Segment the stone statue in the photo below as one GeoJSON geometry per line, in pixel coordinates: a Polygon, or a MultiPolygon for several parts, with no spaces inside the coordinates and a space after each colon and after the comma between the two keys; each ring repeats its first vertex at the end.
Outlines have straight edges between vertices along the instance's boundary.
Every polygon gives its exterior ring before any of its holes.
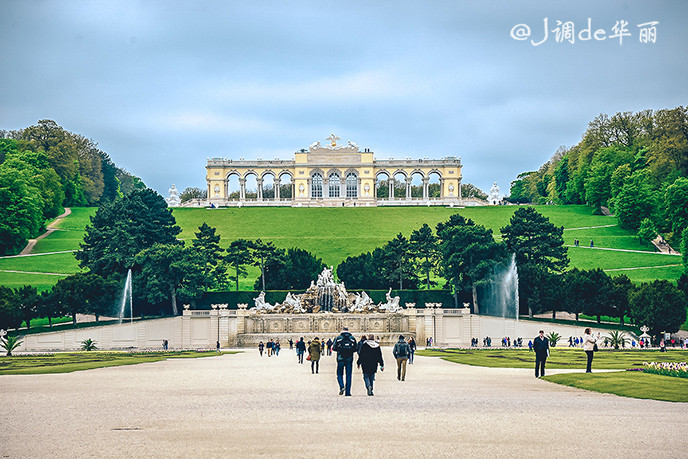
{"type": "Polygon", "coordinates": [[[391,287],[386,295],[387,303],[378,305],[380,310],[384,310],[390,313],[395,313],[399,312],[403,309],[400,305],[400,296],[391,297],[391,292],[392,291],[391,287]]]}
{"type": "Polygon", "coordinates": [[[271,305],[265,301],[265,292],[262,290],[258,297],[254,299],[255,307],[250,309],[260,312],[270,312],[274,311],[275,307],[274,305],[271,305]]]}
{"type": "Polygon", "coordinates": [[[175,184],[174,183],[168,191],[169,195],[169,197],[165,199],[167,203],[168,207],[178,207],[181,203],[178,191],[175,184]]]}
{"type": "Polygon", "coordinates": [[[312,143],[309,147],[311,151],[319,149],[323,148],[322,147],[320,141],[319,141],[312,143]]]}
{"type": "Polygon", "coordinates": [[[500,189],[496,182],[495,181],[490,189],[489,199],[488,197],[488,199],[490,204],[495,205],[499,204],[500,198],[500,189]]]}

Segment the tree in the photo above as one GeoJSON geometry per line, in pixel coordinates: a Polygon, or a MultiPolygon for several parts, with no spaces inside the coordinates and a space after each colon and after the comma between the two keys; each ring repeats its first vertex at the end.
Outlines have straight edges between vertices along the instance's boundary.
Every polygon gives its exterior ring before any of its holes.
{"type": "Polygon", "coordinates": [[[0,345],[6,352],[6,356],[12,356],[12,351],[19,347],[22,343],[21,339],[17,336],[9,336],[5,338],[5,337],[0,338],[0,345]]]}
{"type": "Polygon", "coordinates": [[[621,325],[624,325],[624,316],[629,313],[629,296],[634,287],[628,276],[622,274],[617,276],[612,279],[612,289],[610,297],[611,315],[619,317],[621,325]]]}
{"type": "Polygon", "coordinates": [[[75,254],[80,266],[105,277],[113,273],[122,274],[133,266],[136,254],[156,243],[163,244],[177,244],[176,237],[181,231],[164,199],[152,189],[135,190],[129,195],[110,203],[103,204],[91,219],[91,224],[87,226],[84,241],[80,246],[80,250],[75,254]]]}
{"type": "Polygon", "coordinates": [[[416,288],[418,280],[415,273],[410,243],[400,232],[395,238],[383,246],[381,263],[379,267],[382,277],[387,281],[388,285],[397,282],[399,286],[399,290],[403,290],[405,280],[408,288],[416,288]]]}
{"type": "Polygon", "coordinates": [[[338,265],[337,270],[337,276],[339,280],[345,283],[348,289],[364,289],[369,290],[384,289],[388,285],[381,275],[381,271],[377,268],[382,264],[382,249],[378,248],[371,252],[364,253],[354,257],[349,257],[338,265]]]}
{"type": "Polygon", "coordinates": [[[665,201],[666,215],[672,226],[673,232],[678,236],[682,235],[683,230],[688,227],[688,178],[681,177],[676,179],[673,183],[666,188],[665,195],[665,201]]]}
{"type": "Polygon", "coordinates": [[[39,298],[36,287],[26,285],[15,290],[14,292],[14,296],[18,312],[22,320],[26,322],[27,329],[30,329],[30,324],[31,320],[37,317],[39,298]]]}
{"type": "Polygon", "coordinates": [[[617,218],[621,227],[626,229],[637,230],[641,221],[646,218],[652,219],[657,207],[657,202],[655,193],[651,190],[646,172],[639,171],[634,173],[630,176],[622,187],[614,201],[614,207],[617,218]]]}
{"type": "Polygon", "coordinates": [[[245,266],[251,263],[253,259],[252,250],[253,245],[251,241],[244,239],[239,239],[232,242],[226,250],[227,254],[224,259],[225,262],[234,269],[235,274],[234,279],[237,292],[239,289],[239,280],[240,276],[245,277],[247,273],[245,266]]]}
{"type": "Polygon", "coordinates": [[[605,272],[598,268],[587,271],[583,271],[584,275],[588,277],[588,287],[585,292],[583,312],[586,314],[596,316],[598,325],[601,322],[601,315],[609,315],[612,313],[611,298],[611,293],[613,290],[613,285],[609,277],[605,272]]]}
{"type": "MultiPolygon", "coordinates": [[[[299,290],[307,288],[311,281],[316,278],[321,273],[325,266],[321,259],[304,250],[290,247],[287,251],[272,257],[267,261],[265,269],[265,284],[272,290],[288,290],[297,289],[299,290]]],[[[260,288],[262,279],[258,278],[255,283],[254,288],[260,288]]]]}
{"type": "Polygon", "coordinates": [[[442,255],[441,267],[444,276],[453,287],[456,295],[463,291],[472,291],[475,313],[479,312],[477,292],[477,287],[492,271],[494,265],[507,257],[504,245],[495,242],[491,231],[458,214],[453,214],[448,221],[437,225],[437,235],[440,242],[440,251],[442,255]]]}
{"type": "Polygon", "coordinates": [[[77,318],[77,313],[93,314],[98,322],[101,315],[111,314],[115,308],[115,296],[117,284],[114,280],[107,280],[94,273],[77,273],[58,281],[53,288],[50,300],[59,304],[72,316],[73,323],[76,324],[77,318]]]}
{"type": "Polygon", "coordinates": [[[484,200],[488,200],[488,195],[479,188],[474,185],[470,183],[461,185],[461,191],[462,197],[466,198],[471,197],[475,197],[484,200]]]}
{"type": "Polygon", "coordinates": [[[22,320],[18,310],[15,306],[15,295],[11,288],[0,286],[0,329],[7,330],[11,328],[15,329],[20,327],[22,320]]]}
{"type": "Polygon", "coordinates": [[[227,281],[226,274],[226,266],[223,262],[223,254],[224,250],[220,246],[221,236],[216,234],[216,228],[208,226],[205,222],[199,227],[199,231],[195,233],[196,238],[192,242],[192,246],[199,258],[202,264],[201,268],[206,279],[207,289],[213,289],[220,288],[226,285],[227,281]]]}
{"type": "Polygon", "coordinates": [[[202,190],[198,188],[194,187],[186,187],[181,193],[179,197],[182,203],[195,199],[207,199],[207,190],[202,190]]]}
{"type": "Polygon", "coordinates": [[[265,269],[268,261],[279,258],[284,253],[271,242],[264,243],[261,239],[258,239],[252,243],[253,255],[253,265],[259,267],[261,270],[261,278],[260,276],[262,291],[266,290],[265,269]]]}
{"type": "Polygon", "coordinates": [[[658,233],[655,225],[651,219],[646,218],[641,221],[637,234],[640,241],[648,242],[649,243],[657,237],[658,233]]]}
{"type": "Polygon", "coordinates": [[[167,244],[156,243],[136,255],[136,263],[141,269],[136,283],[144,286],[145,299],[152,304],[159,304],[169,299],[171,304],[173,316],[178,314],[177,300],[180,295],[186,300],[193,300],[199,297],[205,290],[206,279],[202,269],[203,264],[202,259],[193,249],[184,247],[181,243],[167,244]]]}
{"type": "Polygon", "coordinates": [[[543,272],[536,276],[538,269],[547,273],[561,273],[565,269],[569,262],[566,249],[563,245],[563,227],[557,227],[532,207],[522,207],[517,210],[512,217],[509,224],[501,229],[502,236],[508,252],[515,253],[519,276],[519,299],[522,305],[525,304],[531,317],[533,313],[533,308],[530,302],[536,287],[536,280],[548,278],[543,272]]]}
{"type": "Polygon", "coordinates": [[[411,252],[426,280],[426,289],[430,289],[431,284],[430,273],[437,268],[440,256],[439,252],[438,239],[433,233],[431,228],[425,223],[422,227],[417,230],[413,231],[410,237],[410,245],[411,252]]]}
{"type": "Polygon", "coordinates": [[[647,325],[650,329],[650,333],[655,336],[663,332],[675,333],[686,320],[686,296],[667,280],[657,280],[650,283],[644,283],[629,294],[630,313],[637,325],[647,325]]]}
{"type": "Polygon", "coordinates": [[[683,263],[686,270],[688,271],[688,231],[684,231],[683,233],[681,245],[681,250],[683,263]]]}

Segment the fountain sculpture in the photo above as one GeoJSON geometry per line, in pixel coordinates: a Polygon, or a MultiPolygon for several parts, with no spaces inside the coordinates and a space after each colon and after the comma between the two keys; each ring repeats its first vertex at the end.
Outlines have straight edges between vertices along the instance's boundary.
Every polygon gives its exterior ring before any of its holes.
{"type": "Polygon", "coordinates": [[[265,292],[261,292],[259,296],[254,299],[255,306],[251,310],[263,313],[315,313],[319,312],[334,313],[366,313],[379,312],[398,313],[403,310],[400,304],[400,296],[391,297],[391,289],[386,295],[387,302],[376,305],[366,292],[356,293],[347,292],[344,283],[336,283],[333,276],[332,269],[326,267],[318,277],[317,282],[312,281],[310,286],[305,293],[293,295],[290,292],[282,303],[269,304],[265,300],[265,292]]]}
{"type": "Polygon", "coordinates": [[[128,304],[130,316],[130,321],[133,321],[133,309],[132,305],[133,301],[132,288],[132,278],[131,269],[129,269],[127,275],[123,291],[122,296],[119,314],[119,323],[121,324],[124,317],[126,307],[128,304]]]}

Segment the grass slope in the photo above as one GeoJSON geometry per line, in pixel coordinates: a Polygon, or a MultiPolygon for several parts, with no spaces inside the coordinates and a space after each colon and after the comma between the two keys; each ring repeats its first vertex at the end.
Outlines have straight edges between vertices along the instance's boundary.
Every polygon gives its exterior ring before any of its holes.
{"type": "MultiPolygon", "coordinates": [[[[407,237],[425,222],[434,229],[437,223],[445,221],[454,213],[459,213],[492,230],[498,240],[500,228],[507,225],[517,206],[458,208],[437,207],[317,208],[257,208],[253,207],[217,209],[179,208],[173,210],[177,222],[183,231],[179,237],[188,242],[194,238],[194,233],[203,222],[215,227],[222,238],[221,244],[224,248],[233,240],[241,238],[251,239],[260,238],[283,248],[298,247],[312,252],[328,265],[336,266],[345,259],[380,247],[400,233],[407,237]]],[[[655,253],[650,245],[639,242],[635,235],[618,227],[613,217],[593,215],[591,208],[584,206],[537,206],[537,210],[550,219],[554,224],[565,228],[564,236],[566,245],[572,245],[574,239],[580,239],[582,247],[569,247],[571,266],[586,269],[600,267],[612,275],[627,274],[635,283],[665,278],[674,282],[683,270],[680,257],[655,253]],[[587,247],[592,238],[596,247],[616,249],[647,251],[641,253],[591,249],[587,247]]],[[[43,289],[52,285],[60,278],[41,274],[22,274],[3,272],[1,270],[41,273],[71,274],[80,270],[72,253],[31,257],[0,259],[0,285],[15,286],[31,284],[43,289]]],[[[59,229],[38,243],[33,252],[40,253],[78,249],[85,229],[96,209],[92,208],[73,208],[71,214],[55,225],[59,229]]],[[[249,268],[249,276],[240,280],[240,289],[251,289],[259,273],[257,268],[249,268]]]]}

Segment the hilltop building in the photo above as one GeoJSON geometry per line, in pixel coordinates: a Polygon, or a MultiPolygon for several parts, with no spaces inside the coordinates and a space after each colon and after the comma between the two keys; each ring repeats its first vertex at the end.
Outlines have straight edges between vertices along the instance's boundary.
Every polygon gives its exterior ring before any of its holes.
{"type": "Polygon", "coordinates": [[[235,160],[224,158],[209,158],[206,167],[207,192],[208,200],[190,205],[239,206],[291,206],[295,207],[413,205],[478,205],[487,204],[473,198],[466,200],[461,197],[462,167],[460,157],[449,156],[439,159],[376,159],[370,149],[360,149],[355,143],[339,144],[340,138],[332,134],[325,145],[315,141],[309,148],[294,152],[294,160],[235,160]],[[255,179],[255,188],[248,192],[247,181],[255,179]],[[414,177],[419,185],[413,186],[414,177]]]}

